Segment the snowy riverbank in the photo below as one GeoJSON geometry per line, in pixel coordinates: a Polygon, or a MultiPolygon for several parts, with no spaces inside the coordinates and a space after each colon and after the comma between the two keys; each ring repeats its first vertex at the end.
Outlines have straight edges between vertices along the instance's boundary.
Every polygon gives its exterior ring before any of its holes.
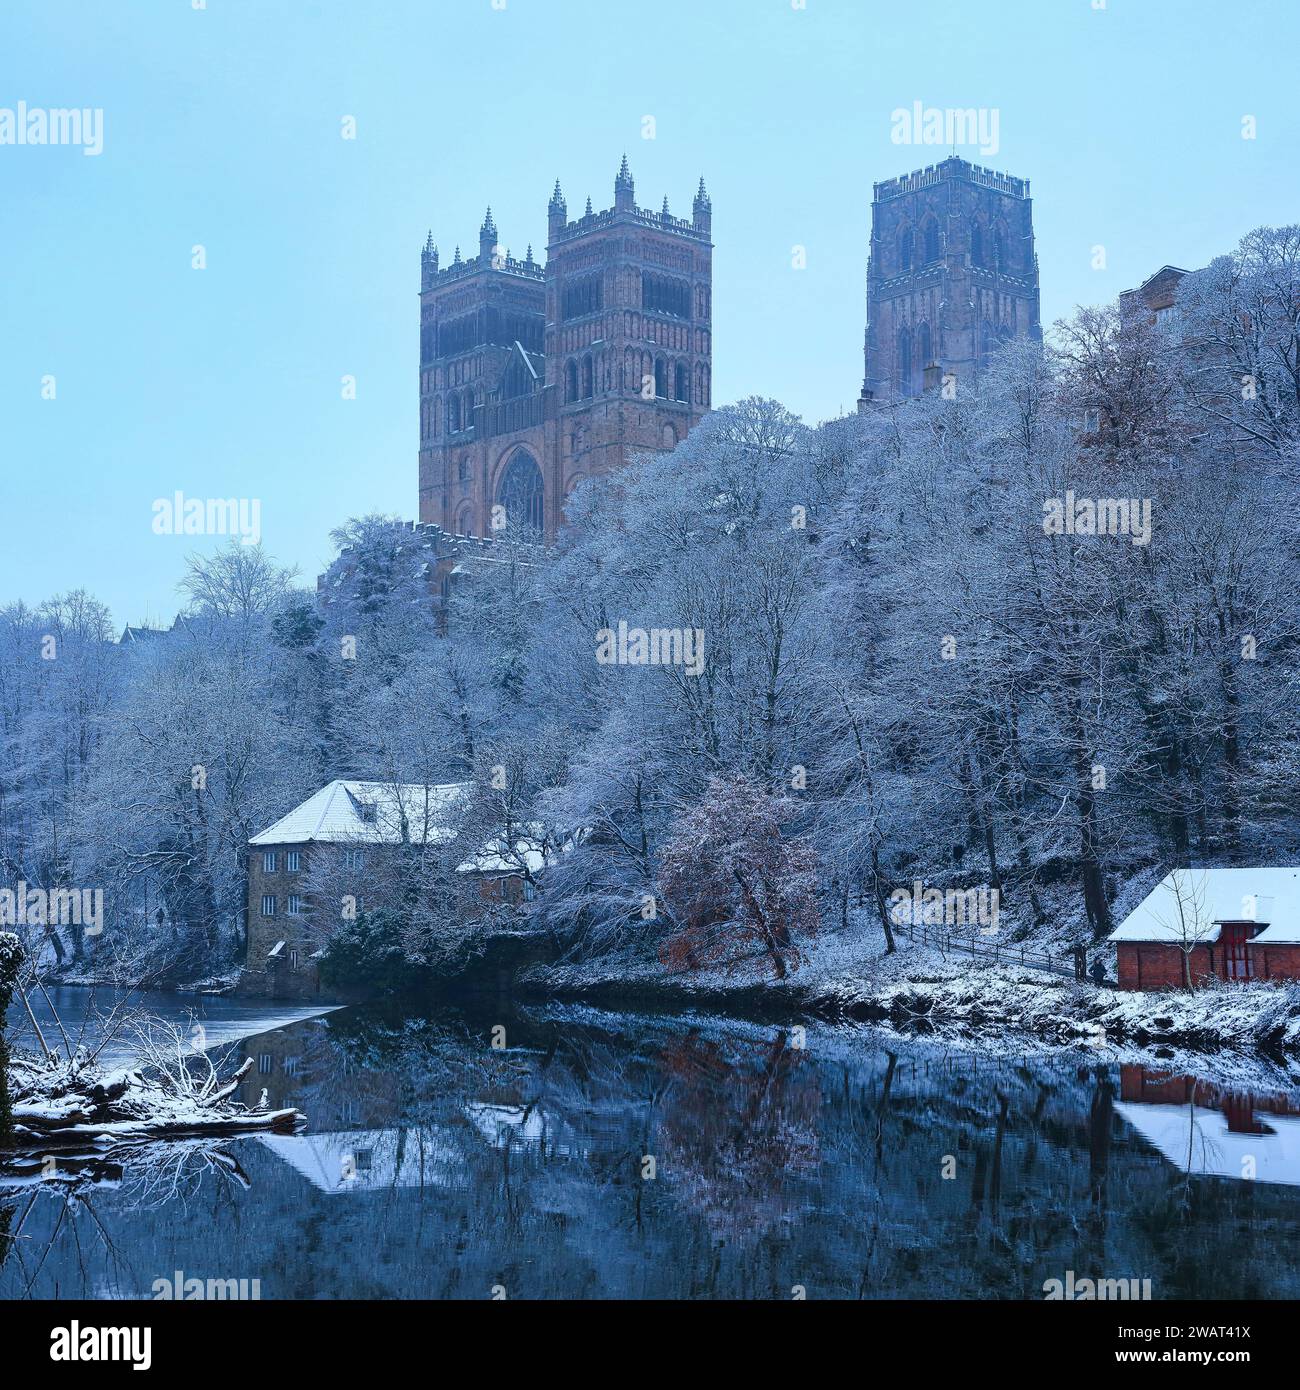
{"type": "Polygon", "coordinates": [[[719,970],[669,975],[657,961],[634,957],[534,968],[523,980],[530,993],[610,1004],[635,1001],[665,1007],[712,1007],[754,1016],[869,1021],[905,1030],[925,1029],[967,1039],[1015,1032],[1055,1044],[1098,1042],[1203,1051],[1231,1050],[1245,1053],[1300,1054],[1300,987],[1258,984],[1209,987],[1193,992],[1120,992],[1014,966],[989,964],[903,942],[892,956],[833,939],[815,948],[805,966],[785,981],[756,981],[719,970]]]}

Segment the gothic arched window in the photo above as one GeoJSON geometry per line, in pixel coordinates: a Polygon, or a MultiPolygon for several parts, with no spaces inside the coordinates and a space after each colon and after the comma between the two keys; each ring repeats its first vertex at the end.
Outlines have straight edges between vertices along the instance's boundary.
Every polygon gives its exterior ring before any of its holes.
{"type": "Polygon", "coordinates": [[[583,360],[582,367],[582,399],[591,398],[594,394],[593,360],[588,354],[583,360]]]}
{"type": "Polygon", "coordinates": [[[471,429],[473,422],[474,398],[472,388],[465,392],[462,407],[462,428],[471,429]]]}
{"type": "Polygon", "coordinates": [[[938,260],[940,256],[940,241],[938,221],[932,216],[926,219],[924,226],[924,259],[927,264],[938,260]]]}
{"type": "Polygon", "coordinates": [[[674,394],[676,400],[689,403],[690,396],[689,389],[689,374],[685,363],[679,362],[675,368],[675,387],[674,394]]]}
{"type": "Polygon", "coordinates": [[[447,429],[449,433],[459,432],[461,424],[460,396],[452,392],[447,398],[447,429]]]}
{"type": "Polygon", "coordinates": [[[544,524],[544,492],[542,474],[534,458],[526,450],[520,449],[513,455],[501,476],[497,491],[497,504],[504,508],[508,525],[541,532],[544,524]]]}
{"type": "Polygon", "coordinates": [[[460,457],[458,464],[458,482],[465,483],[469,481],[470,475],[470,456],[466,454],[460,457]]]}
{"type": "Polygon", "coordinates": [[[566,364],[565,373],[565,401],[570,402],[578,400],[578,369],[575,361],[571,360],[566,364]]]}
{"type": "Polygon", "coordinates": [[[897,341],[896,368],[896,386],[899,396],[911,395],[912,360],[911,351],[911,336],[909,330],[905,327],[899,330],[897,341]]]}
{"type": "Polygon", "coordinates": [[[979,267],[984,266],[984,254],[983,227],[977,222],[972,225],[971,231],[970,254],[972,265],[979,267]]]}
{"type": "Polygon", "coordinates": [[[905,271],[910,269],[912,264],[913,240],[912,228],[908,227],[902,231],[899,241],[899,256],[901,269],[905,271]]]}
{"type": "Polygon", "coordinates": [[[923,372],[933,363],[931,333],[928,323],[923,323],[918,327],[917,336],[917,365],[923,381],[923,372]]]}
{"type": "Polygon", "coordinates": [[[667,370],[665,360],[661,357],[657,357],[654,363],[654,392],[656,398],[667,399],[667,370]]]}

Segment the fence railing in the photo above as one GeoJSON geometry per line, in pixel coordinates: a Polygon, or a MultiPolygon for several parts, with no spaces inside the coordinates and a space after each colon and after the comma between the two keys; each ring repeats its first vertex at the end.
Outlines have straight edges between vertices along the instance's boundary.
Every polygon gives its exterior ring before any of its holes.
{"type": "MultiPolygon", "coordinates": [[[[997,963],[1014,964],[1045,971],[1071,979],[1077,978],[1072,956],[1051,954],[1018,944],[958,935],[939,926],[893,924],[893,932],[915,942],[944,952],[955,951],[997,963]]],[[[1102,984],[1113,985],[1114,981],[1106,980],[1102,984]]]]}

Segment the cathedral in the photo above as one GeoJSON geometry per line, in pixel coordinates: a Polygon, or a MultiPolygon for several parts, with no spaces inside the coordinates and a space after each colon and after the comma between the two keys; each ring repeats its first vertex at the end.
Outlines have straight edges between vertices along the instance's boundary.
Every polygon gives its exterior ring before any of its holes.
{"type": "Polygon", "coordinates": [[[455,536],[490,538],[503,532],[550,541],[562,523],[565,500],[582,480],[616,470],[635,452],[671,450],[709,409],[711,393],[711,203],[701,178],[689,219],[673,217],[666,197],[659,213],[638,206],[626,156],[614,182],[614,206],[570,220],[558,180],[550,200],[545,264],[536,261],[531,245],[522,260],[503,249],[490,207],[480,230],[477,256],[442,265],[430,232],[421,267],[419,522],[455,536]]]}
{"type": "MultiPolygon", "coordinates": [[[[431,232],[421,256],[419,523],[447,538],[552,540],[563,520],[566,499],[582,480],[616,471],[636,452],[671,450],[706,413],[711,403],[712,291],[711,203],[702,178],[688,219],[639,207],[626,156],[614,181],[614,206],[570,220],[558,180],[550,200],[545,262],[535,259],[531,244],[521,260],[502,247],[490,207],[480,229],[477,255],[442,264],[431,232]]],[[[865,375],[858,409],[868,410],[935,389],[977,382],[997,344],[1015,336],[1041,340],[1038,273],[1028,181],[953,158],[874,185],[868,269],[865,375]]]]}
{"type": "Polygon", "coordinates": [[[858,409],[865,410],[931,389],[977,381],[993,348],[1008,338],[1025,336],[1041,340],[1038,266],[1035,254],[1029,181],[982,168],[954,156],[935,165],[874,185],[868,273],[865,378],[858,409]]]}

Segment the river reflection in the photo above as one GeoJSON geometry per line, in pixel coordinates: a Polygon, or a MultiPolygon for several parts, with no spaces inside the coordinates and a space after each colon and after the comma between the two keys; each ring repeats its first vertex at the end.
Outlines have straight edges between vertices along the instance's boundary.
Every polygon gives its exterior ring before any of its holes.
{"type": "Polygon", "coordinates": [[[130,1172],[97,1184],[90,1174],[72,1199],[45,1183],[0,1194],[0,1257],[0,1297],[148,1296],[157,1278],[259,1279],[262,1298],[467,1297],[665,1298],[863,1297],[1042,1298],[1044,1282],[1069,1270],[1151,1278],[1154,1297],[1277,1298],[1300,1293],[1294,1136],[1300,1096],[1291,1091],[1258,1098],[1088,1058],[993,1058],[855,1029],[796,1030],[573,1010],[522,1012],[502,1008],[416,1017],[356,1008],[267,1030],[241,1046],[255,1061],[243,1098],[300,1107],[311,1119],[306,1134],[252,1138],[188,1154],[145,1182],[130,1172]],[[1236,1144],[1254,1146],[1257,1180],[1248,1180],[1236,1144]]]}

